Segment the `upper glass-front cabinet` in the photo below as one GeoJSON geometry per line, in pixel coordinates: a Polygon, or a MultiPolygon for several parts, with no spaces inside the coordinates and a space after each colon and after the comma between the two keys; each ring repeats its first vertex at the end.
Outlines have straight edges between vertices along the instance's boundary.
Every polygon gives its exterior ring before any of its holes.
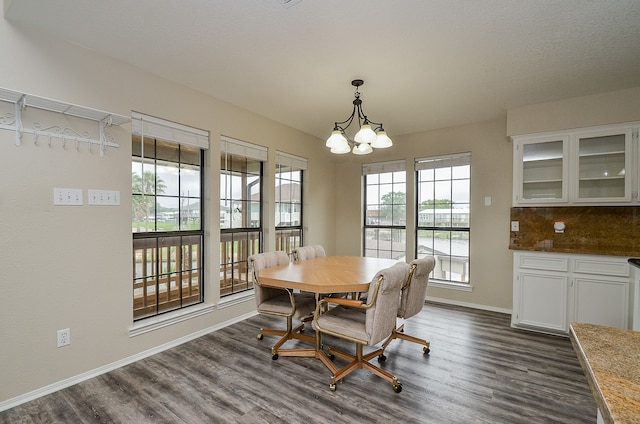
{"type": "Polygon", "coordinates": [[[514,196],[515,203],[551,203],[567,201],[567,168],[566,163],[568,142],[566,137],[537,137],[532,139],[525,139],[516,141],[515,150],[514,182],[518,183],[514,196]]]}
{"type": "Polygon", "coordinates": [[[578,184],[575,188],[576,196],[576,201],[631,201],[631,151],[632,129],[616,131],[602,131],[575,135],[577,162],[576,171],[578,177],[573,180],[578,184]]]}
{"type": "Polygon", "coordinates": [[[573,204],[625,204],[638,201],[636,192],[640,187],[638,167],[640,160],[640,150],[635,146],[638,142],[638,123],[623,125],[614,125],[527,136],[514,136],[514,150],[513,201],[514,205],[573,204]]]}

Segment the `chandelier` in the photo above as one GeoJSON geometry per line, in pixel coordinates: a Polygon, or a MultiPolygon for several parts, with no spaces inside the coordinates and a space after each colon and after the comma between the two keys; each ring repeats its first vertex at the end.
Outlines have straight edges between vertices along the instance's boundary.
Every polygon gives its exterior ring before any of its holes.
{"type": "Polygon", "coordinates": [[[373,148],[386,148],[392,146],[392,141],[387,135],[382,123],[377,123],[369,120],[362,110],[362,102],[358,88],[364,84],[363,79],[356,79],[351,82],[352,86],[356,87],[353,104],[353,110],[350,116],[346,120],[334,123],[334,128],[330,136],[326,142],[326,146],[330,148],[331,153],[340,154],[351,153],[360,155],[372,153],[373,148]],[[351,140],[344,131],[355,121],[357,121],[359,129],[351,140]]]}

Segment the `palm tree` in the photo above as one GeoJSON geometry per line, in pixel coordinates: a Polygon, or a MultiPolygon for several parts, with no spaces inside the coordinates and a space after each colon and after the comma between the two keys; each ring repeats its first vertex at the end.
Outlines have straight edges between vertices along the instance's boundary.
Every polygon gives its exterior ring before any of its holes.
{"type": "Polygon", "coordinates": [[[152,214],[152,210],[155,210],[155,199],[154,195],[164,193],[166,186],[164,182],[161,178],[156,178],[155,172],[149,171],[144,171],[144,178],[136,172],[132,172],[132,188],[133,198],[132,203],[133,205],[132,210],[133,216],[136,221],[136,228],[138,232],[141,230],[140,225],[141,220],[145,222],[145,230],[149,231],[149,218],[152,214]]]}

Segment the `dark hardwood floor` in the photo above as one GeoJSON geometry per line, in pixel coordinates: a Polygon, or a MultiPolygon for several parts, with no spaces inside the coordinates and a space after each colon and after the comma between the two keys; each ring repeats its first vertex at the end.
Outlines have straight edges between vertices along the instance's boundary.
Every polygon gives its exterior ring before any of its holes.
{"type": "MultiPolygon", "coordinates": [[[[330,373],[317,359],[284,357],[275,361],[271,359],[270,347],[275,337],[255,338],[260,326],[282,326],[282,319],[257,316],[132,364],[0,413],[0,423],[379,423],[596,423],[596,406],[569,339],[516,330],[509,327],[510,316],[499,313],[428,303],[421,314],[406,322],[406,332],[431,340],[431,355],[423,355],[421,346],[397,339],[389,346],[383,367],[396,375],[403,384],[402,393],[394,393],[391,384],[363,370],[356,371],[339,384],[335,393],[329,390],[330,373]]],[[[324,338],[324,344],[352,349],[351,345],[332,338],[324,338]]]]}

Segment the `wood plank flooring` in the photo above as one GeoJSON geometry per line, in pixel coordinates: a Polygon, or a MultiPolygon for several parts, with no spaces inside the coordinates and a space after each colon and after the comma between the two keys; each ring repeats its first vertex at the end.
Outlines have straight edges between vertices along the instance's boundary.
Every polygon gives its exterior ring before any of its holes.
{"type": "MultiPolygon", "coordinates": [[[[266,336],[261,342],[255,338],[259,327],[282,327],[282,319],[257,316],[132,364],[0,413],[0,423],[348,423],[596,423],[596,406],[569,339],[511,329],[509,315],[453,306],[427,303],[421,314],[406,322],[405,332],[430,339],[431,355],[423,355],[420,345],[399,340],[394,341],[387,350],[387,360],[382,366],[396,375],[403,384],[402,393],[395,393],[390,384],[363,370],[356,371],[339,383],[336,392],[329,391],[330,372],[317,359],[282,357],[275,361],[271,359],[270,346],[277,339],[266,336]]],[[[351,345],[326,336],[324,344],[352,350],[351,345]]]]}

